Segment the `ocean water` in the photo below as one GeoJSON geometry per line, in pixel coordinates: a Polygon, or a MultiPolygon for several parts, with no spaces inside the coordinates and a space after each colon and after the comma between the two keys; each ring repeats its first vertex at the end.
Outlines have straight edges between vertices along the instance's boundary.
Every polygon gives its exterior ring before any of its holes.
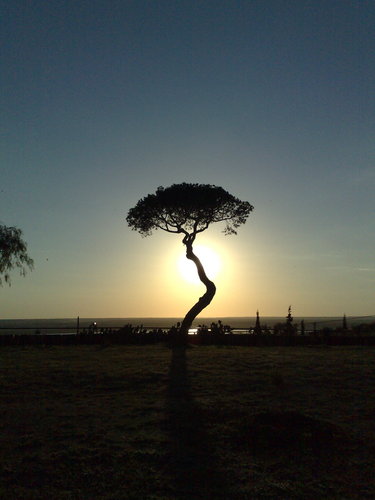
{"type": "MultiPolygon", "coordinates": [[[[62,318],[40,319],[0,319],[0,334],[33,334],[37,331],[41,333],[75,333],[77,328],[77,318],[62,318]]],[[[165,329],[177,324],[182,318],[161,317],[159,318],[135,317],[128,317],[126,318],[79,318],[79,324],[80,328],[86,328],[94,322],[97,324],[98,329],[109,328],[117,328],[129,324],[136,326],[142,326],[148,328],[161,328],[165,329]]],[[[210,326],[212,322],[216,322],[220,319],[224,325],[229,325],[232,329],[243,330],[247,330],[255,325],[256,317],[197,317],[192,326],[194,328],[200,325],[210,326]]],[[[342,325],[343,317],[294,317],[294,324],[299,325],[303,318],[306,331],[313,330],[315,322],[318,329],[326,327],[336,328],[342,325]]],[[[348,326],[375,321],[375,316],[368,316],[364,317],[347,317],[347,322],[348,326]]],[[[261,325],[266,325],[271,328],[278,322],[285,322],[286,316],[281,317],[260,317],[261,325]]]]}

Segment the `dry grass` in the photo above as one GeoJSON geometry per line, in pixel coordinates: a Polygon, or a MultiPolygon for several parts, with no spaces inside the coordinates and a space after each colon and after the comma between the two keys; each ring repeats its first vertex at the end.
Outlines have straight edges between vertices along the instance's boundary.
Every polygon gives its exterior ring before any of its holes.
{"type": "Polygon", "coordinates": [[[374,462],[375,454],[375,348],[348,347],[326,348],[280,348],[198,347],[170,349],[159,346],[84,346],[37,348],[4,347],[0,350],[1,426],[1,470],[0,499],[166,499],[254,499],[279,498],[328,499],[375,498],[374,462]]]}

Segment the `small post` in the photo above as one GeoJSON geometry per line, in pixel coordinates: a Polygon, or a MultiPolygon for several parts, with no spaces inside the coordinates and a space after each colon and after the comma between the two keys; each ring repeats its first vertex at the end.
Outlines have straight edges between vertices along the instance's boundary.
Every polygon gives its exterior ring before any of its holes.
{"type": "Polygon", "coordinates": [[[302,319],[300,324],[301,326],[301,335],[304,335],[305,333],[305,323],[303,319],[302,319]]]}
{"type": "Polygon", "coordinates": [[[344,314],[343,319],[342,328],[343,330],[347,330],[348,328],[347,323],[346,314],[344,314]]]}
{"type": "Polygon", "coordinates": [[[77,317],[77,321],[76,332],[77,336],[79,333],[80,323],[80,319],[78,315],[77,317]]]}

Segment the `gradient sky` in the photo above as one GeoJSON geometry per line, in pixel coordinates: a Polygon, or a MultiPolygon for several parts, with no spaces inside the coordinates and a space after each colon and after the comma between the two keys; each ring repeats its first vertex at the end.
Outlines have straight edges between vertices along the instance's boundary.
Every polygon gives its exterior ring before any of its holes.
{"type": "Polygon", "coordinates": [[[224,237],[219,225],[211,227],[196,240],[218,252],[223,267],[216,279],[218,294],[202,316],[251,316],[259,309],[262,315],[285,315],[291,303],[294,315],[374,315],[375,284],[374,53],[375,4],[369,0],[206,0],[198,1],[118,0],[1,1],[1,162],[0,223],[21,227],[36,269],[24,279],[13,273],[12,286],[0,288],[0,318],[173,316],[182,317],[204,289],[183,280],[176,265],[183,248],[179,237],[159,231],[146,239],[128,228],[125,221],[126,213],[142,197],[174,182],[215,183],[256,208],[237,236],[224,237]]]}

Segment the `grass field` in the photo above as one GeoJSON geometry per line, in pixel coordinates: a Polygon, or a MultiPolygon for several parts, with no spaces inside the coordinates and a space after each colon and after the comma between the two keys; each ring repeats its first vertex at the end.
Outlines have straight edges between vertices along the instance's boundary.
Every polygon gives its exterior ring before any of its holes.
{"type": "Polygon", "coordinates": [[[351,347],[282,348],[272,347],[198,347],[170,349],[162,345],[140,346],[5,347],[0,350],[1,426],[1,499],[50,499],[138,499],[168,500],[177,499],[328,499],[375,498],[375,348],[351,347]]]}

